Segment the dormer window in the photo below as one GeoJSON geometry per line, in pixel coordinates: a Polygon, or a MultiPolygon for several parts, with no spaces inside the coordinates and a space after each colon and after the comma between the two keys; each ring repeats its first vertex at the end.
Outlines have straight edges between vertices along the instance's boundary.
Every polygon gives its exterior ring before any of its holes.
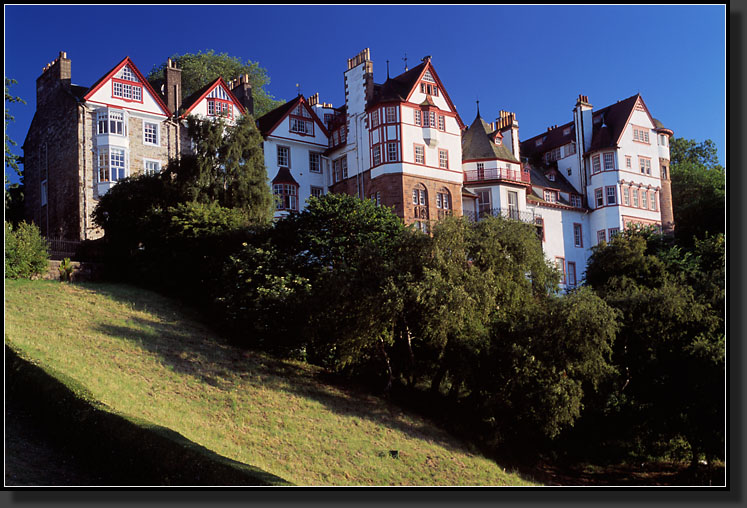
{"type": "Polygon", "coordinates": [[[142,85],[134,73],[129,66],[124,66],[115,77],[112,78],[112,96],[118,98],[129,101],[138,102],[142,103],[143,101],[142,85]]]}
{"type": "Polygon", "coordinates": [[[546,178],[550,181],[555,181],[555,174],[552,172],[550,172],[546,174],[546,178]]]}
{"type": "Polygon", "coordinates": [[[552,203],[556,203],[557,201],[557,192],[552,190],[545,190],[544,193],[544,200],[547,202],[552,203]]]}

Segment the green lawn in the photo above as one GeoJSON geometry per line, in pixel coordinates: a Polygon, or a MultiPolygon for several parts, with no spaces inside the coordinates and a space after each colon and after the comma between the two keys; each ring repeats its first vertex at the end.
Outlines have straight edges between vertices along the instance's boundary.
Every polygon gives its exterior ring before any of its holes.
{"type": "Polygon", "coordinates": [[[434,425],[378,398],[320,383],[315,376],[319,369],[299,362],[283,361],[226,345],[176,303],[151,292],[124,285],[104,284],[67,284],[54,281],[6,281],[6,342],[18,351],[79,381],[99,400],[119,412],[141,418],[172,429],[195,442],[219,454],[262,469],[299,485],[534,485],[476,453],[434,425]],[[399,459],[390,458],[388,450],[399,450],[399,459]]]}

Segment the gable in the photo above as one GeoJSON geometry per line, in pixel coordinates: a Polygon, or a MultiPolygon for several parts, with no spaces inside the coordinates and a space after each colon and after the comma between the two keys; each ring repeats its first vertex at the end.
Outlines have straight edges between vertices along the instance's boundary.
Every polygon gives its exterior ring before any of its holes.
{"type": "Polygon", "coordinates": [[[233,94],[223,79],[220,77],[196,92],[184,101],[183,106],[183,112],[180,116],[183,118],[191,114],[206,117],[217,116],[221,114],[225,115],[230,119],[235,119],[240,115],[245,114],[245,109],[233,94]]]}
{"type": "Polygon", "coordinates": [[[125,109],[165,116],[172,116],[170,111],[129,57],[125,57],[122,61],[95,83],[82,98],[87,101],[125,109]]]}
{"type": "Polygon", "coordinates": [[[264,137],[274,135],[286,138],[292,136],[304,141],[327,144],[328,130],[307,102],[302,95],[295,99],[267,113],[257,120],[260,131],[264,137]],[[307,126],[310,122],[314,126],[307,126]]]}
{"type": "Polygon", "coordinates": [[[409,91],[406,97],[407,101],[419,104],[426,102],[431,102],[440,109],[455,114],[460,129],[463,129],[465,126],[447,92],[433,66],[428,58],[420,72],[410,85],[409,91]]]}

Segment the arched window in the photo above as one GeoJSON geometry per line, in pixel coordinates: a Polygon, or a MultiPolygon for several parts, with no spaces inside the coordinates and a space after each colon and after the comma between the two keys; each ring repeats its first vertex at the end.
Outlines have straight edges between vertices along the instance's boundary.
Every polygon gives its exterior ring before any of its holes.
{"type": "Polygon", "coordinates": [[[437,191],[436,196],[436,206],[438,210],[439,219],[443,218],[443,217],[452,213],[452,204],[453,206],[451,195],[449,191],[446,187],[442,187],[437,191]]]}
{"type": "Polygon", "coordinates": [[[427,189],[422,183],[418,183],[413,187],[412,194],[413,216],[416,228],[422,231],[427,231],[428,220],[429,218],[427,189]]]}

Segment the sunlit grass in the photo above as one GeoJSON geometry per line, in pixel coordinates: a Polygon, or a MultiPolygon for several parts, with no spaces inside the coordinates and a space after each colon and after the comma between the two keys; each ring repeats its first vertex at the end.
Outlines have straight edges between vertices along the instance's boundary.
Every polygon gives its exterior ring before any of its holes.
{"type": "Polygon", "coordinates": [[[168,427],[217,453],[260,468],[298,485],[528,485],[532,484],[469,449],[465,445],[428,422],[375,397],[320,383],[314,376],[319,370],[301,362],[284,361],[228,346],[171,301],[150,292],[123,285],[101,284],[67,284],[51,281],[6,281],[6,341],[40,362],[58,369],[84,384],[101,401],[116,410],[168,427]],[[389,450],[398,450],[400,459],[391,458],[389,450]]]}

